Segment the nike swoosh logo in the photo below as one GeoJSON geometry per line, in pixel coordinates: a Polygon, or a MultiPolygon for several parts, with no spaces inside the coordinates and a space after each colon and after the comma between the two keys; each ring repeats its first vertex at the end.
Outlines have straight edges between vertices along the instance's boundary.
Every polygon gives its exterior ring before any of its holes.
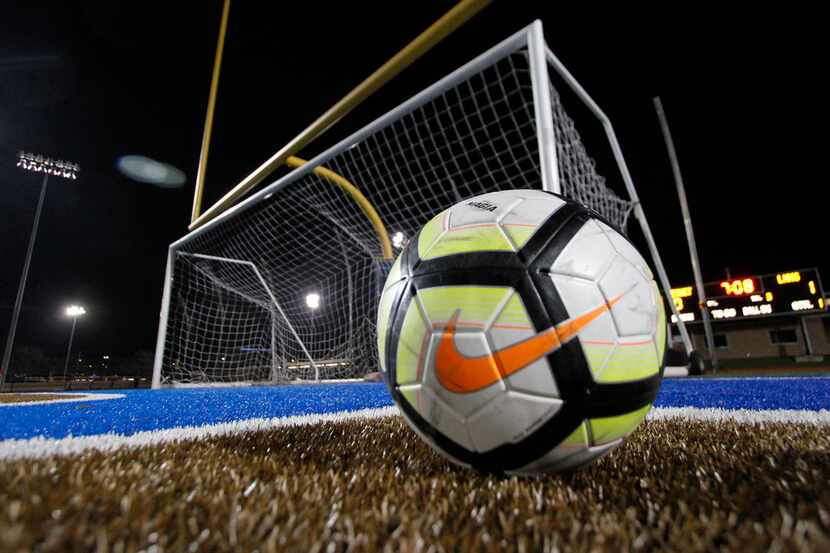
{"type": "Polygon", "coordinates": [[[456,329],[461,310],[457,310],[450,319],[438,345],[434,365],[438,379],[447,390],[458,393],[469,393],[481,390],[515,373],[546,355],[556,350],[578,335],[580,331],[608,310],[622,298],[624,294],[620,294],[605,304],[541,332],[525,340],[506,347],[491,354],[474,357],[468,357],[459,352],[455,343],[456,329]]]}

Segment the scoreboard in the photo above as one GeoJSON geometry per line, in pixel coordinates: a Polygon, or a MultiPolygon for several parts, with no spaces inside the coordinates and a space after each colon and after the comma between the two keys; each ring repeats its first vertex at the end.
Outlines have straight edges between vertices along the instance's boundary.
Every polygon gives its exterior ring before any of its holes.
{"type": "MultiPolygon", "coordinates": [[[[750,276],[703,284],[707,300],[705,307],[713,321],[754,318],[766,316],[822,311],[826,309],[824,294],[817,268],[750,276]]],[[[671,289],[671,295],[682,321],[687,322],[696,322],[701,321],[700,303],[695,285],[690,285],[671,289]]],[[[672,322],[677,322],[676,315],[671,315],[672,322]]]]}

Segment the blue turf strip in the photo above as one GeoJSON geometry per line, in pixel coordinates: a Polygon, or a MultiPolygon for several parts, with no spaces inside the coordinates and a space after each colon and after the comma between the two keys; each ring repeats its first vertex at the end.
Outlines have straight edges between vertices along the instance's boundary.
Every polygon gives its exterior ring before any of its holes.
{"type": "Polygon", "coordinates": [[[784,409],[815,410],[830,409],[830,377],[791,377],[777,378],[771,377],[747,378],[702,378],[664,379],[655,406],[666,407],[696,407],[734,409],[784,409]]]}
{"type": "Polygon", "coordinates": [[[42,436],[52,438],[101,434],[111,432],[128,435],[143,431],[186,426],[198,426],[254,418],[266,418],[317,413],[328,413],[386,406],[392,403],[384,384],[373,383],[351,383],[347,384],[296,385],[273,387],[199,388],[151,390],[112,390],[105,393],[122,393],[126,398],[88,402],[46,404],[0,408],[0,439],[42,436]]]}
{"type": "MultiPolygon", "coordinates": [[[[0,439],[42,437],[53,438],[111,433],[129,435],[142,431],[187,426],[198,426],[254,418],[267,418],[316,413],[327,413],[386,406],[392,403],[384,383],[346,383],[299,386],[174,389],[156,390],[115,390],[106,393],[123,393],[126,398],[113,400],[0,407],[0,439]]],[[[728,409],[802,409],[811,410],[830,409],[830,378],[825,377],[791,378],[665,379],[655,405],[662,407],[716,407],[728,409]]]]}

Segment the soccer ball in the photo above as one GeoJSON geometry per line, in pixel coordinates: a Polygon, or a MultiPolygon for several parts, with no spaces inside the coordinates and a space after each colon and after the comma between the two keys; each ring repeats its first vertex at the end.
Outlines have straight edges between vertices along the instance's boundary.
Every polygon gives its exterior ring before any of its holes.
{"type": "Polygon", "coordinates": [[[489,193],[460,202],[431,219],[407,245],[391,268],[380,300],[377,329],[380,365],[393,397],[408,423],[421,437],[454,462],[490,471],[525,474],[563,470],[583,465],[613,450],[639,424],[651,407],[661,383],[668,331],[662,299],[647,263],[627,239],[594,212],[574,202],[543,191],[517,190],[489,193]]]}

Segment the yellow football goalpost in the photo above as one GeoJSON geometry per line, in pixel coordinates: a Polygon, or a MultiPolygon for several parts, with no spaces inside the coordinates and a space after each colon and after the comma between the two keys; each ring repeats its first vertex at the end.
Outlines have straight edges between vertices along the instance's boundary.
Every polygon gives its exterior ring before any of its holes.
{"type": "MultiPolygon", "coordinates": [[[[230,0],[225,0],[216,52],[194,196],[190,230],[194,230],[229,209],[242,197],[282,165],[297,168],[306,162],[294,155],[333,125],[377,90],[489,4],[493,0],[462,0],[316,120],[286,145],[222,197],[202,214],[201,209],[210,139],[229,9],[230,0]]],[[[313,171],[316,175],[338,187],[352,198],[371,222],[380,242],[383,259],[393,259],[391,243],[382,220],[374,207],[355,185],[340,175],[324,167],[318,167],[313,171]]]]}

